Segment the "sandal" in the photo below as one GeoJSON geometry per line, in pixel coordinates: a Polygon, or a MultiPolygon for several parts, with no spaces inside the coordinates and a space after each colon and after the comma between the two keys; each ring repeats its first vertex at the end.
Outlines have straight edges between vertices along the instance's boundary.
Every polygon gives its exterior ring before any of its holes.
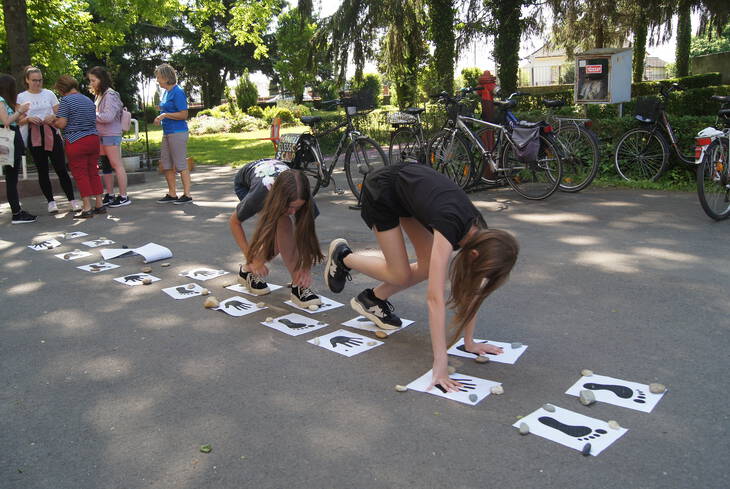
{"type": "Polygon", "coordinates": [[[83,211],[75,215],[74,218],[79,219],[83,219],[92,218],[94,215],[94,209],[89,209],[91,210],[83,211]]]}

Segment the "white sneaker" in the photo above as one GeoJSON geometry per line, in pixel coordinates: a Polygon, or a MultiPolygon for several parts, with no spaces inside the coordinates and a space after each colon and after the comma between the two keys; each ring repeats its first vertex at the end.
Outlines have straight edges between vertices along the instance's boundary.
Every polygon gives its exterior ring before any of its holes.
{"type": "Polygon", "coordinates": [[[50,214],[54,214],[58,213],[58,207],[55,201],[52,201],[48,202],[48,213],[50,214]]]}
{"type": "Polygon", "coordinates": [[[75,212],[80,211],[83,209],[82,203],[77,200],[72,200],[71,203],[72,210],[75,212]]]}

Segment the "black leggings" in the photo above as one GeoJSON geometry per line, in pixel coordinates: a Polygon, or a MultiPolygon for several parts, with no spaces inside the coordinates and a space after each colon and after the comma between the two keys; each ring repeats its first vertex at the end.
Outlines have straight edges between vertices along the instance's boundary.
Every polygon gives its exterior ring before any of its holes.
{"type": "Polygon", "coordinates": [[[3,168],[6,185],[6,192],[8,203],[9,203],[13,214],[17,214],[21,209],[19,201],[19,195],[17,187],[18,181],[18,170],[8,165],[4,165],[3,168]]]}
{"type": "Polygon", "coordinates": [[[49,174],[49,158],[57,175],[63,191],[69,201],[74,200],[74,190],[66,166],[62,138],[54,131],[54,142],[52,151],[45,151],[44,146],[45,134],[41,129],[41,145],[36,147],[31,146],[29,149],[35,164],[38,170],[38,179],[41,190],[47,201],[49,202],[54,200],[53,192],[49,174]]]}

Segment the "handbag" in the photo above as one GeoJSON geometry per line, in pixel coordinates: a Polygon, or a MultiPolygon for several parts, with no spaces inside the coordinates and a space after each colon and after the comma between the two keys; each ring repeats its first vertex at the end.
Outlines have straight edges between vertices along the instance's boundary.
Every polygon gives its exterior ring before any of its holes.
{"type": "Polygon", "coordinates": [[[7,165],[14,167],[15,161],[15,147],[14,143],[15,137],[15,131],[2,127],[0,130],[0,166],[7,165]]]}
{"type": "Polygon", "coordinates": [[[128,111],[126,107],[124,107],[121,114],[121,127],[123,132],[129,131],[131,127],[131,121],[132,117],[130,112],[128,111]]]}

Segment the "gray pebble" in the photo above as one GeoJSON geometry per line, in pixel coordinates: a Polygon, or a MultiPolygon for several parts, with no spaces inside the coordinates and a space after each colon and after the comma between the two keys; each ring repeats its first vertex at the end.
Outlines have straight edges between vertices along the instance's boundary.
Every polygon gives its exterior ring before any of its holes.
{"type": "Polygon", "coordinates": [[[519,426],[519,433],[522,435],[526,435],[530,433],[530,430],[529,425],[525,424],[527,423],[522,422],[519,426]]]}
{"type": "Polygon", "coordinates": [[[396,391],[401,392],[405,392],[409,389],[405,386],[401,385],[396,385],[395,388],[396,391]]]}
{"type": "Polygon", "coordinates": [[[556,409],[554,405],[547,403],[543,405],[543,409],[546,411],[551,412],[551,413],[556,411],[556,409]]]}
{"type": "Polygon", "coordinates": [[[485,356],[482,355],[478,356],[473,360],[477,363],[487,363],[490,361],[488,356],[485,356]]]}
{"type": "Polygon", "coordinates": [[[620,424],[617,421],[613,420],[609,420],[607,423],[610,428],[613,429],[617,430],[621,428],[620,424]]]}
{"type": "Polygon", "coordinates": [[[472,402],[476,403],[478,399],[478,396],[475,394],[470,394],[469,396],[469,400],[472,402]]]}
{"type": "Polygon", "coordinates": [[[589,369],[585,369],[581,370],[581,375],[584,376],[591,376],[593,375],[593,371],[589,369]]]}
{"type": "Polygon", "coordinates": [[[522,347],[524,345],[520,342],[515,342],[511,343],[511,348],[514,349],[518,349],[522,347]]]}
{"type": "Polygon", "coordinates": [[[660,394],[666,391],[666,386],[660,383],[650,383],[649,388],[650,392],[656,394],[660,394]]]}
{"type": "Polygon", "coordinates": [[[582,455],[585,456],[589,456],[591,451],[591,445],[590,443],[586,443],[583,447],[581,451],[582,455]]]}
{"type": "Polygon", "coordinates": [[[166,263],[163,263],[159,266],[164,267],[169,267],[170,265],[170,263],[168,262],[164,262],[166,263]]]}
{"type": "Polygon", "coordinates": [[[580,393],[579,399],[582,405],[588,406],[596,402],[595,396],[593,392],[590,390],[581,390],[580,393]]]}
{"type": "Polygon", "coordinates": [[[496,385],[498,386],[492,386],[490,389],[490,393],[496,395],[500,395],[504,393],[504,388],[500,385],[496,385]]]}

